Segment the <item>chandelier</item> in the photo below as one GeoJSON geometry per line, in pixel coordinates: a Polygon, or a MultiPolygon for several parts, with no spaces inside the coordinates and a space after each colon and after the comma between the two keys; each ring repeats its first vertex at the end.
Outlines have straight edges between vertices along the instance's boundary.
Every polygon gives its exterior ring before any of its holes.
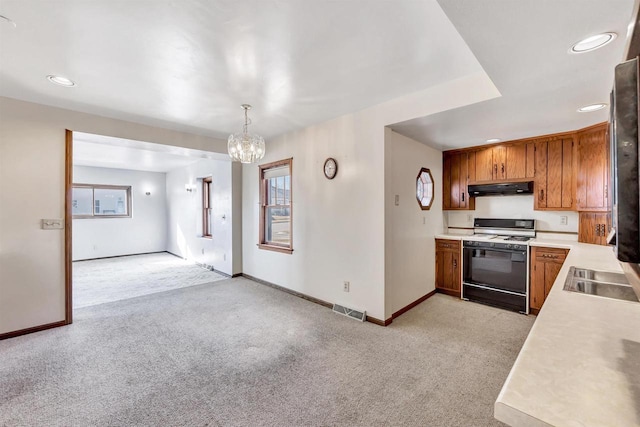
{"type": "Polygon", "coordinates": [[[265,142],[262,136],[248,133],[248,126],[251,122],[248,116],[248,110],[251,109],[251,105],[245,104],[240,106],[244,109],[245,121],[242,133],[231,134],[228,139],[228,153],[233,161],[238,161],[242,163],[253,163],[263,158],[265,154],[265,142]]]}

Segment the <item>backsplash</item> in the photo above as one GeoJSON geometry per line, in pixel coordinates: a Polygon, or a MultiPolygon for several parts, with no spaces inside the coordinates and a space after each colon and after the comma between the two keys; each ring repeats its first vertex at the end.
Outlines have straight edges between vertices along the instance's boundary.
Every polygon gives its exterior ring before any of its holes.
{"type": "Polygon", "coordinates": [[[454,228],[473,228],[473,218],[509,218],[536,219],[536,229],[539,231],[556,232],[561,234],[557,236],[544,234],[546,238],[577,238],[579,217],[577,212],[569,211],[537,211],[533,209],[534,204],[533,195],[524,195],[520,196],[489,196],[476,198],[476,211],[445,211],[446,226],[454,228]],[[567,216],[567,225],[561,224],[562,216],[567,216]],[[565,233],[575,233],[575,236],[571,235],[565,233]]]}

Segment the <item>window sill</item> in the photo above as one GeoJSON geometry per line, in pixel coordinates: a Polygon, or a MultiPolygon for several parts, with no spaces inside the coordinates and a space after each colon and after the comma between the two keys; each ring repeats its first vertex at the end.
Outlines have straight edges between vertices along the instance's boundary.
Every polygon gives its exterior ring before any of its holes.
{"type": "Polygon", "coordinates": [[[266,244],[260,243],[256,246],[260,249],[268,250],[277,252],[291,254],[293,251],[293,249],[285,247],[266,244]]]}

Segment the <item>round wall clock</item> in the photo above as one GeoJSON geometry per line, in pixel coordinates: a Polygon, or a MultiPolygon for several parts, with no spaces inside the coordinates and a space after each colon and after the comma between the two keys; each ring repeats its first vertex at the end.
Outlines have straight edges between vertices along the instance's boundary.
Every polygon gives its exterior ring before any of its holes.
{"type": "Polygon", "coordinates": [[[324,174],[327,179],[333,179],[337,175],[338,167],[337,161],[333,158],[327,158],[324,164],[324,174]]]}

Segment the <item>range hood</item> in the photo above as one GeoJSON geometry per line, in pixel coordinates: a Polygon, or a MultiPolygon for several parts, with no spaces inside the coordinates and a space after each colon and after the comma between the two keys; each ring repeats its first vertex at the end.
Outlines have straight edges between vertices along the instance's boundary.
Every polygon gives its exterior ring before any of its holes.
{"type": "Polygon", "coordinates": [[[529,181],[527,182],[499,183],[472,185],[468,185],[468,193],[470,197],[490,196],[499,195],[508,195],[533,194],[533,181],[529,181]]]}

